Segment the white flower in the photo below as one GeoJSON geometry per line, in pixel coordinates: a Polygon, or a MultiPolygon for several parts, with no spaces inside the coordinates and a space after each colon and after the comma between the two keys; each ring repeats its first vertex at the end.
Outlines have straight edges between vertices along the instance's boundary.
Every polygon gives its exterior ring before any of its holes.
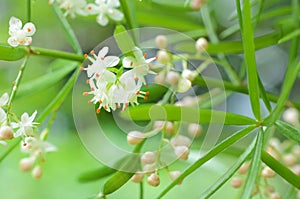
{"type": "Polygon", "coordinates": [[[134,57],[125,57],[122,62],[124,67],[127,68],[131,68],[134,75],[135,80],[137,80],[139,85],[139,83],[147,84],[146,83],[144,76],[148,74],[150,72],[149,67],[149,63],[157,59],[156,57],[145,59],[147,54],[143,55],[141,50],[139,48],[135,47],[134,52],[133,50],[134,57]]]}
{"type": "Polygon", "coordinates": [[[23,113],[21,117],[21,121],[18,123],[12,122],[11,124],[12,128],[19,128],[15,134],[14,133],[14,137],[25,136],[32,136],[33,134],[33,127],[36,126],[34,125],[39,123],[33,122],[36,116],[37,112],[36,110],[29,118],[29,116],[27,112],[23,113]]]}
{"type": "Polygon", "coordinates": [[[86,1],[84,0],[50,0],[49,3],[50,4],[51,4],[55,1],[59,4],[59,8],[64,9],[65,11],[64,16],[70,15],[71,18],[75,18],[76,14],[84,16],[88,14],[85,11],[86,1]]]}
{"type": "Polygon", "coordinates": [[[90,14],[98,14],[96,20],[100,25],[104,26],[108,24],[109,20],[108,18],[109,18],[116,21],[120,21],[123,19],[124,15],[123,13],[116,9],[116,8],[120,6],[119,0],[96,0],[95,2],[96,4],[91,3],[86,6],[86,12],[90,14]]]}
{"type": "Polygon", "coordinates": [[[34,137],[25,137],[25,138],[21,143],[21,150],[22,152],[31,154],[31,156],[39,156],[45,153],[56,151],[57,149],[55,146],[50,143],[46,141],[41,140],[34,137]]]}
{"type": "Polygon", "coordinates": [[[30,45],[32,41],[31,35],[32,37],[36,30],[36,29],[34,24],[30,22],[25,24],[23,28],[22,29],[22,24],[21,20],[15,17],[11,17],[9,23],[9,35],[12,37],[9,37],[8,42],[12,47],[16,47],[19,45],[30,45]]]}
{"type": "Polygon", "coordinates": [[[6,120],[6,115],[7,115],[6,113],[1,107],[5,106],[8,102],[9,100],[9,95],[6,93],[4,93],[0,98],[0,124],[3,124],[6,120]]]}
{"type": "Polygon", "coordinates": [[[96,56],[92,50],[91,55],[92,53],[93,57],[88,56],[87,58],[93,63],[86,68],[83,69],[87,71],[88,78],[96,78],[101,76],[106,69],[107,68],[115,66],[119,63],[120,60],[119,57],[115,56],[106,56],[109,50],[109,48],[107,47],[103,47],[99,52],[97,56],[96,56]]]}

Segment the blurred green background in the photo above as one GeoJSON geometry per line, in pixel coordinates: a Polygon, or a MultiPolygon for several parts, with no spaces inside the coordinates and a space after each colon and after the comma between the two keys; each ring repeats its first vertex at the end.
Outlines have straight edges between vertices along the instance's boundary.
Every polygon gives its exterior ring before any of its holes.
{"type": "MultiPolygon", "coordinates": [[[[91,197],[99,192],[105,180],[84,184],[79,183],[77,179],[80,173],[99,167],[100,163],[93,158],[85,149],[77,136],[72,117],[72,102],[70,94],[58,114],[56,121],[49,135],[49,141],[58,147],[58,152],[49,154],[43,167],[44,175],[40,180],[33,179],[29,173],[22,173],[18,167],[18,162],[24,155],[19,152],[19,148],[15,149],[0,165],[0,198],[7,199],[29,198],[34,199],[54,199],[58,198],[67,199],[87,198],[91,197]]],[[[167,10],[165,6],[151,6],[150,0],[136,1],[138,9],[137,19],[141,26],[156,26],[174,29],[180,31],[192,31],[203,28],[200,12],[196,11],[178,12],[176,8],[167,10]]],[[[32,0],[32,20],[38,29],[34,36],[32,45],[52,49],[71,51],[63,32],[52,9],[48,4],[47,0],[32,0]]],[[[210,185],[232,165],[239,151],[232,153],[233,149],[227,151],[207,164],[185,180],[183,184],[170,192],[165,198],[197,198],[201,192],[210,185]]],[[[272,92],[279,93],[280,86],[287,61],[286,45],[282,44],[258,51],[258,69],[265,85],[272,92]]],[[[112,23],[106,27],[100,27],[95,21],[94,17],[79,17],[69,20],[79,40],[84,52],[88,52],[101,42],[112,35],[114,28],[112,23]]],[[[67,78],[50,88],[31,94],[29,93],[20,97],[14,102],[13,111],[19,115],[25,112],[31,113],[35,110],[41,112],[64,84],[67,78]]],[[[3,0],[0,3],[0,43],[6,43],[8,36],[8,22],[11,15],[26,21],[26,0],[19,0],[7,1],[3,0]]],[[[215,24],[220,31],[238,22],[227,18],[232,15],[235,6],[234,0],[212,0],[210,5],[216,19],[215,24]]],[[[55,69],[47,67],[54,59],[40,57],[31,57],[24,75],[23,83],[41,76],[46,73],[50,73],[55,69]]],[[[1,94],[11,88],[13,82],[16,77],[21,61],[8,62],[0,61],[0,88],[1,94]]],[[[227,102],[228,111],[247,115],[251,114],[249,102],[246,96],[234,93],[227,102]]],[[[133,198],[138,198],[138,185],[128,182],[124,187],[109,197],[114,199],[133,198]]],[[[165,172],[161,172],[163,176],[160,187],[155,188],[145,185],[146,198],[152,199],[170,182],[165,172]]],[[[231,198],[238,197],[238,190],[233,189],[229,183],[212,198],[231,198]]],[[[283,1],[275,0],[266,3],[266,7],[270,9],[273,7],[289,4],[289,0],[283,1]]],[[[262,34],[269,31],[273,28],[267,22],[259,27],[257,33],[262,34]]],[[[174,1],[170,0],[159,2],[169,6],[183,5],[183,0],[174,1]]],[[[173,169],[184,168],[190,162],[175,164],[173,169]]],[[[300,88],[296,87],[290,97],[300,100],[299,95],[295,95],[300,88]]],[[[238,54],[231,61],[239,63],[241,58],[238,54]]],[[[233,35],[230,39],[237,39],[239,35],[233,35]]],[[[227,129],[224,134],[232,132],[232,129],[227,129]]],[[[0,153],[6,149],[0,146],[0,153]]],[[[285,190],[285,185],[280,188],[285,190]]],[[[238,143],[236,147],[242,145],[238,143]]]]}

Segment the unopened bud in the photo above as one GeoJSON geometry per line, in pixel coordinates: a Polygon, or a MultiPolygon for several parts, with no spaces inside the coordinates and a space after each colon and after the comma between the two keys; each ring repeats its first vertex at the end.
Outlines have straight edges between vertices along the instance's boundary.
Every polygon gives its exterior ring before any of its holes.
{"type": "Polygon", "coordinates": [[[202,131],[202,126],[200,124],[194,123],[192,123],[188,125],[188,133],[192,138],[200,136],[202,131]]]}
{"type": "MultiPolygon", "coordinates": [[[[181,172],[179,171],[173,171],[169,172],[170,179],[173,181],[177,179],[181,174],[181,172]]],[[[181,184],[183,182],[181,181],[177,184],[181,184]]]]}
{"type": "Polygon", "coordinates": [[[170,84],[174,86],[177,85],[178,81],[179,81],[180,77],[178,73],[173,71],[172,71],[168,72],[168,73],[166,77],[166,81],[170,84]]]}
{"type": "Polygon", "coordinates": [[[187,160],[189,155],[189,148],[185,146],[179,146],[175,147],[174,151],[175,155],[180,159],[178,160],[187,160]]]}
{"type": "Polygon", "coordinates": [[[28,158],[24,158],[20,160],[19,165],[20,170],[24,171],[28,171],[32,169],[34,165],[35,161],[35,158],[34,157],[30,157],[28,158]]]}
{"type": "Polygon", "coordinates": [[[153,164],[155,162],[156,158],[156,156],[154,152],[146,152],[142,155],[141,159],[142,163],[147,164],[153,164]]]}
{"type": "Polygon", "coordinates": [[[14,133],[12,128],[9,126],[3,125],[5,126],[1,126],[0,129],[0,140],[5,140],[12,139],[14,137],[14,133]]]}
{"type": "Polygon", "coordinates": [[[43,175],[42,168],[40,165],[37,165],[32,171],[32,177],[36,179],[40,179],[42,176],[43,175]]]}
{"type": "Polygon", "coordinates": [[[142,182],[142,181],[144,177],[144,173],[142,172],[138,172],[136,173],[132,176],[131,181],[135,183],[139,183],[142,182]]]}
{"type": "Polygon", "coordinates": [[[288,154],[284,155],[282,159],[284,164],[287,166],[292,166],[296,164],[297,162],[297,158],[292,154],[288,154]]]}
{"type": "Polygon", "coordinates": [[[300,146],[298,145],[297,145],[293,147],[292,152],[295,156],[296,158],[300,159],[300,146]]]}
{"type": "Polygon", "coordinates": [[[167,38],[165,35],[158,35],[157,37],[156,35],[155,41],[156,45],[160,48],[161,48],[165,49],[167,46],[167,41],[168,43],[167,38]]]}
{"type": "Polygon", "coordinates": [[[127,142],[132,145],[136,145],[142,142],[145,138],[144,134],[138,131],[132,131],[128,133],[127,136],[127,142]]]}
{"type": "Polygon", "coordinates": [[[300,175],[300,164],[298,164],[294,166],[290,169],[297,175],[300,175]]]}
{"type": "Polygon", "coordinates": [[[157,187],[160,183],[160,178],[159,177],[156,173],[152,173],[147,179],[147,183],[152,186],[157,187]]]}
{"type": "Polygon", "coordinates": [[[191,141],[190,138],[187,137],[182,135],[177,135],[179,136],[173,137],[170,141],[171,145],[176,146],[174,147],[179,146],[184,146],[189,147],[191,145],[191,141]]]}
{"type": "Polygon", "coordinates": [[[239,168],[237,172],[241,175],[243,175],[247,173],[249,168],[250,164],[249,162],[246,162],[242,164],[240,168],[239,168]]]}
{"type": "Polygon", "coordinates": [[[233,177],[231,181],[231,185],[233,188],[237,188],[241,187],[242,183],[243,185],[243,180],[241,178],[235,177],[234,178],[233,177]]]}
{"type": "Polygon", "coordinates": [[[167,122],[165,126],[165,133],[169,135],[173,134],[174,132],[174,127],[172,122],[167,122]]]}
{"type": "Polygon", "coordinates": [[[193,81],[197,75],[197,73],[188,69],[186,69],[182,71],[182,77],[188,80],[193,81]]]}
{"type": "Polygon", "coordinates": [[[295,124],[299,122],[299,113],[297,109],[295,108],[289,108],[285,110],[282,116],[284,121],[289,122],[287,123],[295,124]]]}
{"type": "Polygon", "coordinates": [[[158,58],[158,61],[163,64],[167,64],[170,60],[170,57],[168,53],[164,50],[159,50],[157,54],[158,58]]]}
{"type": "Polygon", "coordinates": [[[261,175],[262,175],[263,178],[273,178],[274,177],[276,173],[270,168],[269,167],[265,167],[262,171],[261,175]]]}
{"type": "Polygon", "coordinates": [[[201,38],[199,38],[196,42],[195,46],[197,51],[200,52],[201,52],[205,51],[208,47],[208,41],[203,37],[201,38]]]}
{"type": "Polygon", "coordinates": [[[178,83],[177,91],[180,92],[186,92],[190,89],[192,85],[191,81],[187,79],[181,78],[178,83]]]}

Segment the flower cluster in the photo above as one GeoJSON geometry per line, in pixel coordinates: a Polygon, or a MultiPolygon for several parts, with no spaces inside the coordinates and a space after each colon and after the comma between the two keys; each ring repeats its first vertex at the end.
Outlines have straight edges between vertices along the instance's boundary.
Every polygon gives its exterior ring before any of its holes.
{"type": "MultiPolygon", "coordinates": [[[[271,138],[268,143],[267,152],[273,157],[289,168],[297,175],[300,175],[300,146],[295,144],[290,141],[281,142],[276,138],[271,138]]],[[[263,179],[264,184],[263,188],[256,186],[253,192],[253,196],[257,194],[261,191],[263,191],[264,195],[270,198],[275,199],[282,199],[281,195],[275,191],[275,187],[270,183],[273,182],[268,180],[273,178],[277,175],[272,169],[264,164],[262,164],[261,176],[263,179]]],[[[237,172],[241,177],[236,177],[232,178],[231,183],[232,187],[236,188],[240,188],[243,184],[243,180],[241,176],[246,174],[249,170],[250,162],[244,162],[237,172]]]]}
{"type": "Polygon", "coordinates": [[[5,112],[5,109],[8,109],[9,95],[5,92],[0,99],[0,143],[6,146],[7,142],[5,141],[18,137],[22,137],[21,146],[21,152],[29,154],[29,157],[23,158],[20,162],[20,169],[23,171],[30,171],[32,168],[32,176],[35,178],[40,178],[42,175],[42,170],[41,163],[45,161],[45,154],[56,150],[56,147],[44,140],[44,136],[42,133],[39,137],[36,131],[36,125],[39,123],[34,122],[35,116],[36,118],[37,110],[30,116],[25,111],[22,115],[20,120],[15,117],[14,116],[15,122],[10,122],[9,114],[14,115],[14,114],[5,112]],[[17,129],[15,133],[13,129],[17,129]]]}
{"type": "Polygon", "coordinates": [[[156,59],[156,58],[145,59],[140,48],[135,48],[133,52],[134,57],[127,57],[123,59],[121,68],[113,68],[120,63],[120,58],[116,56],[107,56],[109,49],[108,47],[103,47],[96,56],[93,50],[90,56],[86,56],[91,63],[87,68],[81,68],[87,72],[88,79],[87,83],[90,85],[91,91],[82,93],[85,95],[93,95],[93,97],[88,103],[99,104],[97,111],[98,114],[103,107],[107,111],[115,110],[119,108],[125,109],[129,104],[138,104],[138,97],[147,99],[148,92],[144,92],[140,90],[143,84],[146,84],[144,76],[150,73],[149,64],[152,61],[156,59]],[[128,69],[126,72],[122,73],[123,69],[128,69]]]}
{"type": "Polygon", "coordinates": [[[64,10],[65,10],[64,16],[65,16],[69,15],[72,19],[73,18],[77,15],[83,16],[92,15],[97,15],[96,20],[101,26],[105,26],[109,23],[109,19],[111,19],[115,21],[120,21],[124,18],[124,14],[116,8],[120,7],[120,1],[118,0],[97,0],[93,3],[89,3],[88,4],[86,0],[49,0],[49,4],[51,4],[55,1],[59,4],[59,7],[64,10]]]}
{"type": "Polygon", "coordinates": [[[30,22],[25,24],[23,28],[22,27],[22,21],[19,19],[15,17],[11,17],[9,23],[9,33],[10,37],[8,39],[8,44],[13,47],[16,47],[20,45],[24,45],[27,46],[31,44],[32,42],[32,37],[36,30],[35,26],[34,24],[30,22]]]}

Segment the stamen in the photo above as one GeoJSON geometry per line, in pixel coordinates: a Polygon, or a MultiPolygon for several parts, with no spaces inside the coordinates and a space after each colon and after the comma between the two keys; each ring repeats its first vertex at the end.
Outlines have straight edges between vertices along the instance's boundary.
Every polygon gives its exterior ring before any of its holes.
{"type": "Polygon", "coordinates": [[[87,79],[86,82],[88,85],[90,83],[90,79],[87,79]]]}
{"type": "Polygon", "coordinates": [[[90,94],[87,92],[83,92],[83,96],[88,96],[90,94]]]}
{"type": "Polygon", "coordinates": [[[81,71],[85,70],[85,68],[81,66],[80,69],[81,71]]]}
{"type": "Polygon", "coordinates": [[[138,79],[138,77],[135,77],[134,80],[137,81],[138,79]]]}
{"type": "Polygon", "coordinates": [[[90,54],[93,55],[94,55],[94,50],[90,51],[90,54]]]}
{"type": "Polygon", "coordinates": [[[92,104],[92,101],[90,100],[88,100],[88,104],[92,104]]]}
{"type": "Polygon", "coordinates": [[[105,58],[103,57],[101,57],[102,62],[105,58]]]}
{"type": "Polygon", "coordinates": [[[99,107],[96,111],[97,114],[99,114],[101,110],[99,107]]]}
{"type": "Polygon", "coordinates": [[[88,54],[84,54],[84,58],[88,58],[88,54]]]}
{"type": "Polygon", "coordinates": [[[100,74],[96,73],[96,77],[100,77],[100,74]]]}
{"type": "Polygon", "coordinates": [[[149,95],[150,92],[148,91],[144,93],[146,94],[144,95],[149,95]]]}
{"type": "Polygon", "coordinates": [[[29,28],[27,28],[27,32],[31,32],[31,29],[29,28]]]}
{"type": "Polygon", "coordinates": [[[148,97],[146,96],[144,96],[144,100],[148,100],[148,97]]]}
{"type": "Polygon", "coordinates": [[[101,100],[99,100],[99,103],[102,104],[104,102],[101,100]]]}
{"type": "Polygon", "coordinates": [[[144,55],[144,58],[148,57],[147,56],[146,52],[144,55]]]}
{"type": "Polygon", "coordinates": [[[87,8],[88,10],[92,10],[92,6],[88,6],[87,8]]]}
{"type": "Polygon", "coordinates": [[[130,65],[131,66],[133,66],[133,62],[131,60],[130,65]]]}
{"type": "Polygon", "coordinates": [[[93,87],[92,86],[91,91],[95,91],[95,88],[93,87]]]}
{"type": "Polygon", "coordinates": [[[136,95],[138,95],[142,92],[138,91],[137,90],[136,95]]]}

